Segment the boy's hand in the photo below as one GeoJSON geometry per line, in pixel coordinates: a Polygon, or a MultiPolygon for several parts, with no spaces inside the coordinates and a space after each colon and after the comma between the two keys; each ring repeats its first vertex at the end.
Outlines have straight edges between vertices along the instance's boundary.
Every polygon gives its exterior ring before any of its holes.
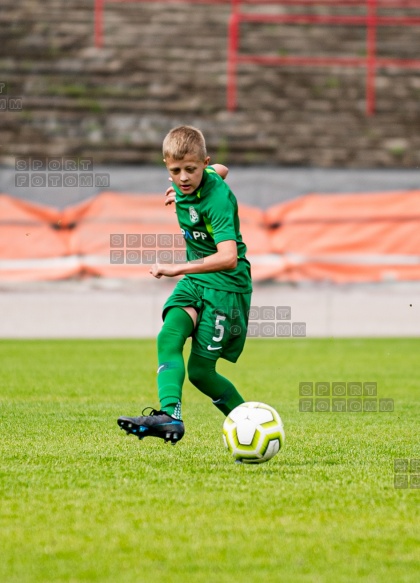
{"type": "Polygon", "coordinates": [[[178,275],[179,275],[179,270],[177,265],[171,264],[157,264],[152,265],[149,271],[154,277],[159,279],[163,275],[168,277],[172,277],[178,275]]]}
{"type": "Polygon", "coordinates": [[[171,186],[166,190],[165,195],[165,206],[172,204],[174,202],[175,202],[176,197],[176,193],[173,187],[171,186]]]}

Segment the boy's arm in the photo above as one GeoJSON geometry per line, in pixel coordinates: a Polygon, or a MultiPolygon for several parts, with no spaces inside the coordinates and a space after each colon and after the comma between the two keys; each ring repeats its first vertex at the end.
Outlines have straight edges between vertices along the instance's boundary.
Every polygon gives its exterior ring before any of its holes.
{"type": "MultiPolygon", "coordinates": [[[[165,192],[165,206],[169,205],[175,202],[176,195],[175,191],[171,185],[165,192]]],[[[227,167],[221,164],[211,164],[212,168],[215,170],[218,175],[222,177],[223,181],[225,179],[229,171],[227,167]]],[[[173,180],[170,177],[169,180],[173,180]]]]}
{"type": "Polygon", "coordinates": [[[237,262],[237,246],[236,241],[232,240],[224,241],[217,244],[217,252],[200,260],[178,264],[156,264],[150,267],[150,272],[154,277],[159,278],[163,275],[169,277],[190,274],[209,273],[218,271],[235,269],[237,262]]]}

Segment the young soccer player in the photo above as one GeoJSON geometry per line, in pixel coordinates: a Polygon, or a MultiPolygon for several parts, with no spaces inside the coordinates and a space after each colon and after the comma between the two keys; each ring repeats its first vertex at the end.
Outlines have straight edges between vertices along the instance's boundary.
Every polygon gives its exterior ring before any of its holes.
{"type": "MultiPolygon", "coordinates": [[[[148,415],[145,409],[141,417],[120,417],[117,422],[122,429],[141,438],[148,436],[159,437],[174,444],[183,437],[185,431],[181,415],[182,390],[185,374],[183,347],[188,337],[192,335],[192,346],[188,364],[188,377],[192,384],[209,397],[218,409],[226,415],[244,400],[233,384],[215,370],[219,357],[235,363],[242,352],[245,343],[252,288],[250,265],[245,256],[246,247],[241,237],[237,201],[228,186],[209,163],[204,136],[199,129],[189,126],[180,126],[171,130],[163,141],[163,155],[173,186],[167,190],[166,204],[175,202],[178,222],[186,242],[187,263],[178,264],[154,264],[149,271],[156,278],[184,275],[163,307],[163,326],[157,340],[158,360],[158,394],[161,410],[152,409],[148,415]]],[[[223,175],[228,170],[219,164],[214,167],[223,175]]]]}

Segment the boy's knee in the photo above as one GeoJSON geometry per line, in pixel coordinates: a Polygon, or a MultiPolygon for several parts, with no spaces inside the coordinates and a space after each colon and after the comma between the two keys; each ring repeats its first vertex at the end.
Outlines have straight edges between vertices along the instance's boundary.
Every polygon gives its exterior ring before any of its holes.
{"type": "Polygon", "coordinates": [[[186,340],[193,330],[193,323],[190,315],[185,312],[184,309],[177,307],[173,307],[167,313],[162,327],[157,337],[158,348],[160,347],[165,348],[165,345],[173,346],[177,348],[181,347],[182,348],[186,340]]]}
{"type": "Polygon", "coordinates": [[[182,331],[171,323],[171,324],[165,322],[159,333],[157,337],[157,341],[158,345],[163,347],[174,344],[183,346],[186,338],[182,331]]]}

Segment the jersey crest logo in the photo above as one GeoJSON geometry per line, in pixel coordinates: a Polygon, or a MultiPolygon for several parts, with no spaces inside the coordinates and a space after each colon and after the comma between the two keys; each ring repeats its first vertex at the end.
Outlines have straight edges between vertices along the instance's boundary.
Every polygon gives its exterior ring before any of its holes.
{"type": "Polygon", "coordinates": [[[190,205],[189,209],[190,219],[192,223],[194,223],[198,222],[199,218],[198,214],[194,207],[190,205]]]}

